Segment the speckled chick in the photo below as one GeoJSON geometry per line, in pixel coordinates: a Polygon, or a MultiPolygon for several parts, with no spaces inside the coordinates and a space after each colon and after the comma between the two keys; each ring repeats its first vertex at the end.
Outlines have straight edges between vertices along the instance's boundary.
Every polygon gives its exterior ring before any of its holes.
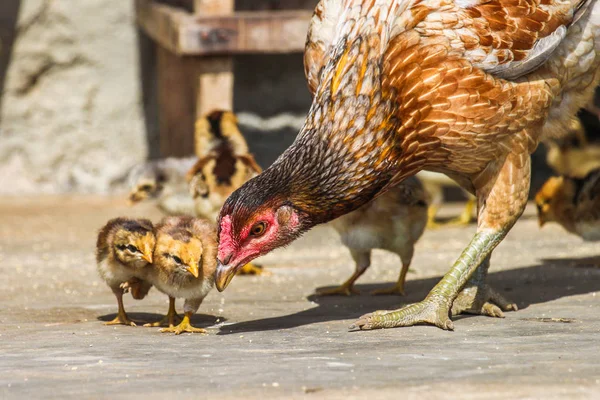
{"type": "Polygon", "coordinates": [[[404,294],[404,281],[414,253],[414,245],[423,233],[428,219],[427,204],[427,197],[422,185],[416,178],[411,177],[366,205],[331,222],[331,226],[340,234],[343,244],[348,247],[355,262],[355,271],[351,277],[338,288],[319,292],[322,295],[350,295],[358,292],[353,286],[355,282],[370,266],[372,248],[384,249],[398,254],[402,262],[402,267],[397,283],[390,288],[375,291],[373,294],[404,294]]]}
{"type": "Polygon", "coordinates": [[[123,285],[130,281],[135,282],[130,286],[133,297],[140,300],[145,297],[152,285],[145,280],[148,265],[152,263],[152,259],[155,243],[152,223],[144,219],[115,218],[111,220],[100,230],[97,240],[96,255],[98,272],[116,296],[118,304],[118,313],[115,319],[107,323],[107,325],[121,324],[134,326],[136,325],[126,314],[123,303],[123,285]]]}
{"type": "Polygon", "coordinates": [[[538,211],[538,219],[541,228],[546,222],[557,222],[568,231],[579,236],[587,241],[600,241],[600,169],[596,169],[582,179],[563,177],[552,177],[547,181],[536,195],[535,199],[538,211]]]}
{"type": "Polygon", "coordinates": [[[191,325],[190,318],[198,309],[205,297],[214,286],[214,275],[216,268],[217,244],[215,227],[205,220],[188,217],[170,217],[163,220],[156,228],[156,245],[154,253],[154,263],[149,279],[160,291],[168,295],[171,299],[184,298],[184,319],[177,325],[162,329],[161,332],[171,332],[178,334],[183,332],[200,333],[207,333],[204,329],[196,328],[191,325]]]}

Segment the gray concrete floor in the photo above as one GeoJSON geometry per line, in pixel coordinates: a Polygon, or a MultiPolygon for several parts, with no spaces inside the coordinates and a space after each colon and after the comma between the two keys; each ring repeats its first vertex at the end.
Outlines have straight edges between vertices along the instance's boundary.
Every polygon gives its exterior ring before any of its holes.
{"type": "MultiPolygon", "coordinates": [[[[600,253],[598,244],[584,243],[552,225],[538,230],[531,206],[495,254],[489,282],[517,303],[521,310],[507,315],[503,320],[484,317],[458,317],[453,333],[426,326],[365,332],[348,332],[347,327],[361,314],[374,310],[394,308],[423,298],[467,243],[475,227],[445,229],[427,232],[419,243],[408,280],[406,297],[372,297],[367,292],[395,280],[400,266],[396,255],[376,251],[372,267],[361,279],[358,286],[365,294],[349,298],[315,298],[314,289],[342,282],[352,271],[351,259],[333,232],[326,227],[315,229],[286,250],[274,252],[260,260],[272,275],[259,277],[236,277],[225,293],[211,292],[195,319],[196,325],[208,328],[210,335],[172,335],[158,333],[156,328],[108,327],[101,322],[115,316],[116,305],[113,295],[96,274],[93,254],[96,230],[110,217],[126,215],[161,217],[151,206],[130,209],[120,200],[89,197],[0,198],[0,398],[160,398],[176,396],[183,398],[399,398],[591,398],[600,394],[600,294],[600,271],[592,258],[600,253]]],[[[143,301],[126,300],[127,309],[134,318],[153,321],[167,310],[167,298],[155,290],[143,301]]],[[[444,209],[446,214],[460,210],[455,206],[444,209]]]]}

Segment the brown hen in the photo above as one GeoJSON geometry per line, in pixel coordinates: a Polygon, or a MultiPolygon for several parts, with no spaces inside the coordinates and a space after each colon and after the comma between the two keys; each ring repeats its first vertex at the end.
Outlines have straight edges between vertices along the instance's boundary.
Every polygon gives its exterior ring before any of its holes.
{"type": "Polygon", "coordinates": [[[259,176],[249,181],[230,196],[220,212],[217,287],[222,291],[238,268],[260,255],[287,244],[312,227],[351,212],[422,169],[445,173],[478,197],[478,229],[471,242],[424,301],[392,311],[380,311],[361,317],[352,327],[362,329],[385,328],[423,323],[453,330],[450,315],[466,312],[500,317],[517,306],[505,300],[485,283],[492,250],[500,243],[523,212],[528,197],[530,177],[530,156],[543,136],[558,136],[567,129],[564,122],[591,98],[600,77],[600,4],[597,0],[565,2],[554,0],[406,0],[322,0],[317,8],[308,35],[305,59],[306,73],[314,98],[306,122],[292,146],[259,176]]]}

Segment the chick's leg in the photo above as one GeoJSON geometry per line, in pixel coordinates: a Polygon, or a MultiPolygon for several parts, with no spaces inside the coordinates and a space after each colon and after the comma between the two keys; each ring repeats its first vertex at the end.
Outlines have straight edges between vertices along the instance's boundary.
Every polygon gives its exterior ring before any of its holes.
{"type": "Polygon", "coordinates": [[[370,265],[370,251],[361,251],[350,249],[351,254],[355,262],[355,271],[342,285],[334,289],[322,290],[318,290],[317,294],[321,296],[341,295],[348,296],[355,294],[361,294],[358,290],[354,288],[354,283],[366,270],[370,265]]]}
{"type": "Polygon", "coordinates": [[[192,316],[198,309],[203,299],[186,299],[184,306],[184,316],[182,321],[178,325],[174,326],[170,326],[166,328],[161,329],[160,332],[167,333],[174,333],[178,335],[184,332],[195,333],[200,333],[205,334],[208,332],[206,330],[201,328],[197,328],[192,325],[190,320],[192,316]]]}
{"type": "Polygon", "coordinates": [[[471,221],[473,211],[476,205],[476,198],[471,196],[468,200],[463,211],[460,216],[447,223],[450,225],[458,225],[460,226],[469,225],[471,221]]]}
{"type": "Polygon", "coordinates": [[[381,289],[375,290],[370,294],[375,295],[405,295],[404,284],[405,286],[406,275],[409,269],[414,251],[415,249],[411,248],[406,251],[407,254],[403,254],[401,257],[402,265],[401,271],[396,284],[388,288],[381,289]]]}
{"type": "Polygon", "coordinates": [[[182,318],[176,313],[175,304],[175,298],[169,296],[169,304],[168,313],[159,321],[152,323],[148,323],[143,326],[146,327],[161,327],[165,326],[172,327],[177,323],[181,322],[182,318]]]}
{"type": "MultiPolygon", "coordinates": [[[[420,324],[431,324],[446,330],[453,330],[453,324],[449,317],[450,310],[454,301],[479,266],[486,263],[495,247],[501,242],[523,211],[526,204],[530,178],[530,166],[528,152],[521,154],[509,154],[496,179],[490,178],[483,184],[478,192],[480,208],[477,233],[450,270],[434,288],[423,301],[392,311],[378,311],[362,316],[350,329],[368,329],[387,328],[420,324]]],[[[472,300],[454,311],[476,311],[497,317],[494,307],[502,307],[506,310],[514,307],[500,300],[495,292],[491,291],[483,282],[475,280],[470,282],[482,292],[477,296],[469,296],[472,300]]]]}
{"type": "Polygon", "coordinates": [[[117,299],[118,305],[118,312],[116,317],[111,321],[105,323],[105,325],[125,325],[136,326],[136,323],[129,319],[129,318],[125,311],[123,301],[123,291],[120,287],[113,289],[113,293],[114,293],[117,299]]]}

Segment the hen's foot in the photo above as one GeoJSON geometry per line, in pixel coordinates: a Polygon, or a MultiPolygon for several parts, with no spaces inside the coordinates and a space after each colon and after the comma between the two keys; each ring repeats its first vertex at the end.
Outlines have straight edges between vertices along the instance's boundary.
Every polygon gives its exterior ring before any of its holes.
{"type": "Polygon", "coordinates": [[[454,330],[453,324],[449,317],[449,307],[442,301],[427,300],[406,306],[397,310],[389,311],[378,311],[364,315],[349,328],[352,330],[367,330],[383,328],[403,327],[419,324],[430,324],[445,330],[454,330]]]}
{"type": "Polygon", "coordinates": [[[398,283],[394,285],[394,286],[386,288],[374,290],[371,293],[371,295],[399,295],[404,296],[405,294],[404,285],[402,284],[398,284],[398,283]]]}
{"type": "Polygon", "coordinates": [[[267,276],[271,274],[267,271],[261,266],[255,265],[251,263],[249,263],[245,265],[239,270],[238,275],[263,275],[267,276]]]}
{"type": "Polygon", "coordinates": [[[120,325],[137,326],[135,322],[130,319],[129,318],[127,314],[123,311],[119,311],[116,317],[111,321],[105,323],[104,325],[120,325]]]}
{"type": "Polygon", "coordinates": [[[454,301],[452,307],[452,315],[457,315],[463,313],[483,315],[500,318],[504,318],[504,311],[517,311],[519,307],[514,303],[510,302],[487,284],[481,284],[478,286],[470,286],[463,289],[454,301]]]}
{"type": "Polygon", "coordinates": [[[317,290],[316,294],[319,296],[349,296],[361,294],[359,290],[355,289],[353,285],[344,284],[340,286],[333,289],[323,289],[317,290]]]}
{"type": "Polygon", "coordinates": [[[208,333],[205,329],[193,327],[190,322],[190,315],[186,314],[183,318],[182,322],[175,326],[169,326],[171,327],[161,329],[160,332],[165,333],[174,333],[178,335],[184,332],[195,333],[207,334],[208,333]]]}

